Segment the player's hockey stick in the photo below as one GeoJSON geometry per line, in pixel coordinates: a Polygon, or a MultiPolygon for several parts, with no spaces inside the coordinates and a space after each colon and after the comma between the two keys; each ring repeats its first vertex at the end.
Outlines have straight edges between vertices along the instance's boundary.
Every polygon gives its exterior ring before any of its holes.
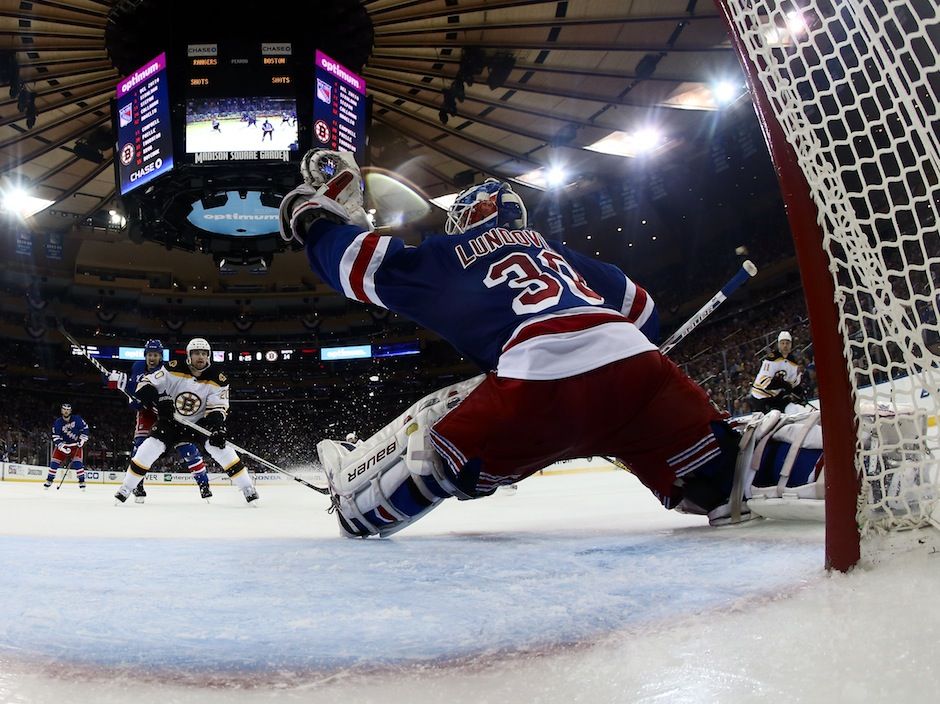
{"type": "Polygon", "coordinates": [[[56,488],[57,492],[61,487],[67,474],[68,474],[69,468],[65,467],[59,480],[57,484],[56,488]]]}
{"type": "MultiPolygon", "coordinates": [[[[318,487],[292,473],[285,470],[245,449],[226,439],[226,442],[238,453],[254,460],[263,466],[282,474],[302,484],[307,487],[325,495],[330,495],[329,488],[318,487]]],[[[193,422],[177,413],[174,413],[174,419],[180,424],[190,428],[207,437],[212,435],[211,431],[193,422]]]]}
{"type": "MultiPolygon", "coordinates": [[[[733,293],[757,273],[757,268],[750,260],[746,260],[736,274],[684,324],[660,346],[660,353],[666,354],[695,329],[725,301],[733,293]]],[[[629,471],[628,467],[616,458],[604,456],[604,458],[619,468],[629,471]]]]}
{"type": "MultiPolygon", "coordinates": [[[[104,365],[90,355],[85,349],[64,327],[61,323],[58,323],[57,328],[60,333],[76,348],[81,352],[84,357],[104,375],[109,375],[111,370],[107,369],[104,365]]],[[[130,400],[134,400],[124,388],[119,390],[130,400]]]]}
{"type": "Polygon", "coordinates": [[[699,325],[733,293],[758,272],[757,268],[750,260],[746,260],[736,274],[684,324],[660,346],[661,353],[666,354],[699,325]]]}
{"type": "MultiPolygon", "coordinates": [[[[253,459],[264,466],[290,477],[302,484],[322,494],[330,494],[328,489],[318,487],[287,471],[282,469],[258,456],[230,442],[235,451],[253,459]]],[[[110,371],[86,352],[84,348],[60,323],[58,327],[59,332],[75,347],[80,350],[84,357],[95,366],[98,370],[107,375],[110,371]]],[[[173,414],[176,421],[197,431],[207,436],[211,435],[211,432],[177,414],[173,414]]],[[[131,400],[130,396],[123,388],[121,392],[131,400]]]]}

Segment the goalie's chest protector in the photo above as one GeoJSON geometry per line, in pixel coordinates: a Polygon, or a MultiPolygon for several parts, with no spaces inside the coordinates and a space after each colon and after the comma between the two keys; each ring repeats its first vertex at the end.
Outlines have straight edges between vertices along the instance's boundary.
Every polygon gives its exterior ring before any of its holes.
{"type": "Polygon", "coordinates": [[[577,271],[535,231],[495,228],[480,235],[433,236],[417,247],[406,247],[400,239],[361,232],[350,241],[331,231],[308,253],[315,270],[351,298],[388,308],[438,333],[483,369],[518,378],[547,379],[569,376],[655,347],[612,305],[590,288],[577,271]],[[598,327],[593,339],[581,338],[577,344],[569,336],[598,327]]]}

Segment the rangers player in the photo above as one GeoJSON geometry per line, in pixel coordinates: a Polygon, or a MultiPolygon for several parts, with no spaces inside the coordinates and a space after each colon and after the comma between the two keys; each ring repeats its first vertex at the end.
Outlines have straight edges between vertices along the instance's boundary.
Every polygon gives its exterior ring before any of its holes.
{"type": "Polygon", "coordinates": [[[707,515],[715,523],[747,517],[730,499],[739,439],[701,389],[659,352],[641,330],[653,321],[653,301],[617,267],[586,257],[528,227],[525,203],[506,183],[490,179],[461,193],[450,209],[445,230],[449,237],[429,237],[416,247],[406,246],[401,239],[372,233],[362,205],[359,170],[350,154],[317,150],[305,155],[301,168],[306,182],[284,197],[280,209],[281,235],[302,242],[312,269],[333,288],[358,301],[385,307],[434,330],[487,373],[483,376],[448,387],[420,401],[353,452],[327,439],[317,445],[329,481],[343,536],[391,535],[451,496],[471,500],[492,494],[499,486],[512,484],[558,460],[596,455],[620,457],[665,506],[707,515]]]}
{"type": "Polygon", "coordinates": [[[258,499],[258,494],[242,461],[231,447],[227,447],[225,422],[229,405],[229,390],[227,376],[210,363],[211,347],[204,338],[193,338],[186,347],[186,365],[178,365],[175,360],[141,378],[134,395],[142,402],[157,408],[158,420],[149,437],[144,440],[134,453],[122,484],[115,495],[116,500],[123,503],[152,465],[169,448],[180,442],[192,442],[194,432],[174,420],[175,413],[200,424],[212,432],[205,445],[205,449],[221,466],[250,503],[258,499]]]}
{"type": "Polygon", "coordinates": [[[80,489],[85,489],[85,471],[83,461],[83,448],[89,437],[89,428],[86,422],[78,414],[73,414],[71,404],[63,403],[60,409],[62,415],[53,422],[52,439],[54,447],[44,488],[48,489],[54,481],[59,468],[64,464],[76,471],[80,489]]]}

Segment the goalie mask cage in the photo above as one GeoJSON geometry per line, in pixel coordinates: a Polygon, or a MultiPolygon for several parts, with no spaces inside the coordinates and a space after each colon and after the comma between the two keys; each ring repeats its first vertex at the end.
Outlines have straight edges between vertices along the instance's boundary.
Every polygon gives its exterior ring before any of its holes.
{"type": "Polygon", "coordinates": [[[826,566],[845,571],[859,560],[861,539],[872,533],[938,525],[937,417],[940,394],[940,335],[937,294],[940,277],[940,65],[940,8],[935,0],[716,0],[745,73],[780,183],[797,252],[811,324],[824,438],[826,503],[826,566]]]}

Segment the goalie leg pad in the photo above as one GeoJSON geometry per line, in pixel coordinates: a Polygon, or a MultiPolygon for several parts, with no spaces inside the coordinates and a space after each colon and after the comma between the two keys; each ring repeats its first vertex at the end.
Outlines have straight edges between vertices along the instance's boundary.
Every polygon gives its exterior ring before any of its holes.
{"type": "Polygon", "coordinates": [[[447,498],[454,496],[464,497],[454,478],[431,444],[428,436],[431,426],[483,379],[479,377],[443,389],[420,400],[387,426],[352,451],[337,441],[325,440],[317,444],[318,454],[329,484],[342,534],[346,537],[390,536],[423,516],[447,498]]]}

